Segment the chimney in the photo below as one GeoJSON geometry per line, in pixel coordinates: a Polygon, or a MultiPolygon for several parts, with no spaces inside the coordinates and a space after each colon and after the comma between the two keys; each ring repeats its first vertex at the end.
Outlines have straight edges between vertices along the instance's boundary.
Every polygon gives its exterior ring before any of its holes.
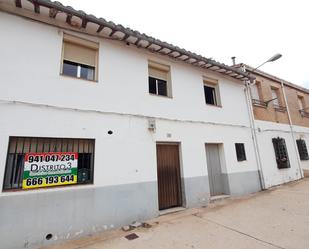
{"type": "Polygon", "coordinates": [[[234,66],[236,63],[235,61],[236,57],[234,56],[232,57],[231,58],[234,66]]]}

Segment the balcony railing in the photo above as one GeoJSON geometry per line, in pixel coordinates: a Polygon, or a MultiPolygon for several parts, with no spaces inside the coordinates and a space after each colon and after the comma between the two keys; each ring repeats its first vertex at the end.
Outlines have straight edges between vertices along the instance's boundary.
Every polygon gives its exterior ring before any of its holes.
{"type": "Polygon", "coordinates": [[[309,118],[309,112],[308,112],[304,110],[299,110],[300,113],[302,117],[304,117],[309,118]]]}
{"type": "Polygon", "coordinates": [[[286,107],[275,104],[273,104],[274,109],[277,111],[282,112],[286,112],[287,110],[287,108],[286,107]]]}
{"type": "Polygon", "coordinates": [[[252,104],[255,106],[257,106],[266,108],[267,107],[267,103],[258,99],[252,99],[252,104]]]}

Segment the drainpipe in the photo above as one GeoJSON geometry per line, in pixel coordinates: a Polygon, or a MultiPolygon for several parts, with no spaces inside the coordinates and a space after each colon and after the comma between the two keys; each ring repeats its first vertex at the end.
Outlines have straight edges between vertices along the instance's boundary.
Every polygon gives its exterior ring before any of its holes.
{"type": "MultiPolygon", "coordinates": [[[[256,132],[254,114],[252,104],[252,100],[251,96],[252,96],[251,92],[250,83],[247,81],[245,81],[245,88],[246,102],[248,110],[249,117],[253,143],[254,145],[255,156],[258,168],[258,171],[261,189],[264,190],[266,189],[265,185],[265,181],[262,167],[261,158],[258,144],[257,140],[257,136],[256,132]]],[[[246,71],[246,69],[244,65],[243,67],[243,71],[246,71]]],[[[253,85],[255,82],[254,80],[254,82],[253,85]]]]}
{"type": "Polygon", "coordinates": [[[287,111],[289,122],[290,129],[293,141],[294,148],[296,153],[297,161],[300,172],[300,175],[302,179],[303,177],[303,172],[301,166],[300,158],[299,156],[294,133],[292,120],[291,117],[289,108],[286,96],[284,85],[282,79],[281,81],[281,86],[285,103],[285,104],[287,111]]]}

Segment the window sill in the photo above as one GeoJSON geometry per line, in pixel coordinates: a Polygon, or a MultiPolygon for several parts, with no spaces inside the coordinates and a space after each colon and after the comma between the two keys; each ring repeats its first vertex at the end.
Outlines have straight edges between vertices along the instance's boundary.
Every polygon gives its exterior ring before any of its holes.
{"type": "Polygon", "coordinates": [[[91,83],[98,83],[98,80],[89,80],[82,78],[75,77],[67,75],[61,73],[60,76],[62,76],[66,78],[74,79],[84,81],[91,83]]]}
{"type": "Polygon", "coordinates": [[[275,108],[273,109],[277,112],[286,113],[286,109],[283,109],[275,108]]]}
{"type": "Polygon", "coordinates": [[[299,110],[300,114],[302,118],[309,118],[309,112],[307,112],[303,110],[299,110]]]}
{"type": "Polygon", "coordinates": [[[261,105],[262,104],[253,103],[252,105],[255,107],[264,108],[262,109],[267,109],[267,106],[261,105]]]}
{"type": "Polygon", "coordinates": [[[217,107],[218,108],[222,108],[222,105],[218,105],[210,104],[206,103],[206,106],[217,107]]]}
{"type": "Polygon", "coordinates": [[[172,98],[174,97],[161,95],[149,93],[150,96],[162,97],[168,99],[174,99],[172,98]]]}

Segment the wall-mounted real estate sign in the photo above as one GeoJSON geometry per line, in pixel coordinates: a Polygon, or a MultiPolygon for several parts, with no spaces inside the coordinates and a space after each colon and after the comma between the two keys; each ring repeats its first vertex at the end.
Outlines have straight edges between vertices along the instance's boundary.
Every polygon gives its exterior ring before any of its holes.
{"type": "Polygon", "coordinates": [[[22,188],[24,189],[37,188],[55,186],[71,184],[77,184],[77,171],[78,153],[68,152],[50,152],[48,153],[28,153],[25,155],[25,159],[22,188]]]}

